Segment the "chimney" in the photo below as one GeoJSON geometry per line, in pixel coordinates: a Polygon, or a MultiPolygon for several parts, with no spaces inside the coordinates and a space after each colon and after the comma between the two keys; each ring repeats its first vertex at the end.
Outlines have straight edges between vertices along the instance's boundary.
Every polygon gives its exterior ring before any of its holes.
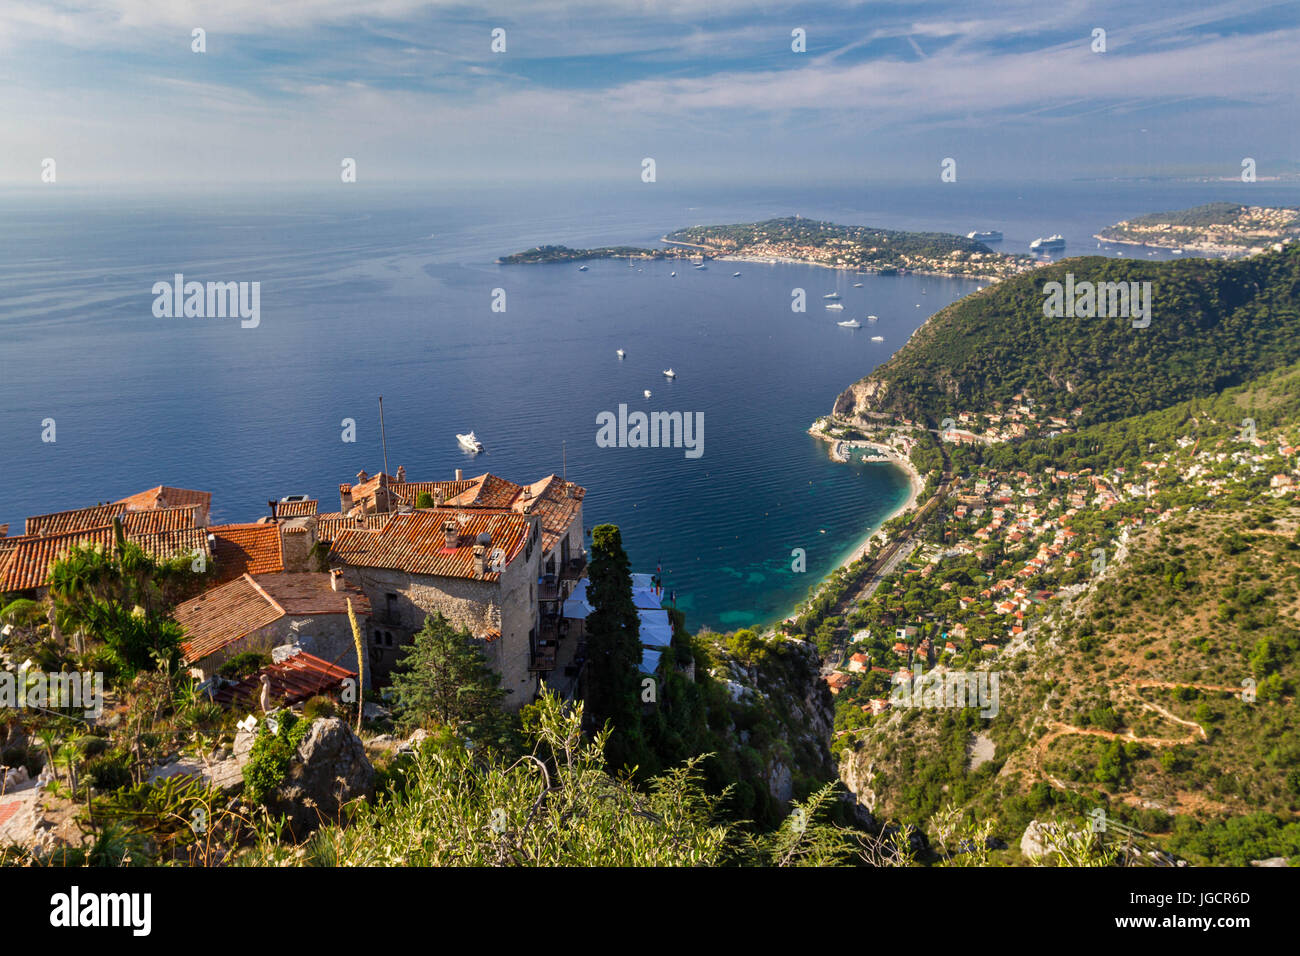
{"type": "Polygon", "coordinates": [[[270,515],[273,520],[277,517],[277,505],[276,501],[272,500],[268,500],[268,507],[270,511],[270,515]]]}
{"type": "Polygon", "coordinates": [[[340,567],[330,570],[330,579],[331,589],[336,592],[340,590],[343,586],[343,571],[340,567]]]}
{"type": "Polygon", "coordinates": [[[405,483],[406,481],[406,471],[403,465],[399,465],[396,471],[395,477],[398,482],[405,483]]]}
{"type": "Polygon", "coordinates": [[[574,498],[576,493],[575,490],[575,484],[570,482],[565,482],[565,489],[566,497],[570,498],[574,498]]]}
{"type": "Polygon", "coordinates": [[[458,468],[455,471],[455,480],[460,482],[463,478],[463,473],[462,469],[458,468]]]}
{"type": "Polygon", "coordinates": [[[445,539],[445,548],[452,549],[459,547],[459,529],[455,520],[449,520],[443,524],[445,539]]]}
{"type": "Polygon", "coordinates": [[[473,548],[474,568],[477,577],[481,578],[486,576],[487,570],[487,548],[483,545],[479,544],[475,544],[473,548]]]}
{"type": "Polygon", "coordinates": [[[340,511],[345,515],[349,513],[353,507],[353,501],[350,484],[341,484],[339,489],[340,499],[340,511]]]}
{"type": "Polygon", "coordinates": [[[531,486],[527,485],[522,486],[522,496],[524,500],[531,499],[532,493],[531,486]]]}
{"type": "Polygon", "coordinates": [[[363,483],[367,481],[369,477],[366,471],[363,469],[356,474],[356,479],[358,483],[363,483]]]}
{"type": "Polygon", "coordinates": [[[440,508],[444,506],[445,502],[445,494],[442,488],[440,487],[435,488],[434,496],[434,501],[435,507],[440,508]]]}

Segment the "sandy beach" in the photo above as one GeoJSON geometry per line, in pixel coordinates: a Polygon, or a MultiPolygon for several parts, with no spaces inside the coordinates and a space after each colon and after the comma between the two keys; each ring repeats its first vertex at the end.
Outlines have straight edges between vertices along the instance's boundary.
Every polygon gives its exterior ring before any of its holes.
{"type": "MultiPolygon", "coordinates": [[[[865,531],[862,537],[848,550],[830,573],[817,584],[817,594],[824,589],[830,574],[835,570],[847,567],[862,557],[883,524],[898,516],[914,509],[924,488],[924,480],[909,460],[900,456],[888,446],[866,441],[845,442],[822,433],[813,426],[808,433],[829,443],[829,452],[834,461],[848,462],[843,445],[852,448],[869,448],[879,453],[881,463],[886,463],[905,471],[909,480],[909,494],[902,504],[865,531]]],[[[766,628],[769,632],[778,623],[793,618],[794,607],[790,612],[766,628]]]]}

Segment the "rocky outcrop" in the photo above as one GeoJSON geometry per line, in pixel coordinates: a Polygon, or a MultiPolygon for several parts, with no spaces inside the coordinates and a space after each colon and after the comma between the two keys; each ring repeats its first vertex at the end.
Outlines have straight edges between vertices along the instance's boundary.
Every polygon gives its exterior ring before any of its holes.
{"type": "Polygon", "coordinates": [[[295,839],[301,839],[323,823],[336,822],[344,805],[356,799],[369,797],[373,792],[375,771],[367,757],[363,743],[340,718],[322,718],[316,720],[298,747],[285,780],[268,800],[268,807],[273,815],[286,815],[288,827],[295,839]]]}
{"type": "Polygon", "coordinates": [[[850,418],[872,413],[881,406],[889,390],[888,383],[869,377],[853,383],[836,398],[832,413],[837,417],[850,418]]]}

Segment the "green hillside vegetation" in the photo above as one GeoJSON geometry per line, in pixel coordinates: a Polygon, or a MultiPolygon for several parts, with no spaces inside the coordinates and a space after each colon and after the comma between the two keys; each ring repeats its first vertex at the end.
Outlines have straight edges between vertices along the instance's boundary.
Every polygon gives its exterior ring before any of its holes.
{"type": "Polygon", "coordinates": [[[1139,226],[1165,224],[1178,226],[1199,227],[1234,223],[1247,207],[1240,204],[1221,202],[1214,202],[1182,210],[1159,212],[1142,215],[1128,220],[1130,224],[1139,226]]]}
{"type": "MultiPolygon", "coordinates": [[[[869,782],[879,817],[923,828],[948,801],[994,826],[994,833],[1013,845],[1032,818],[1061,817],[1081,821],[1097,809],[1142,831],[1144,840],[1197,864],[1245,865],[1252,859],[1300,854],[1300,505],[1293,495],[1270,494],[1268,469],[1256,474],[1230,457],[1247,448],[1242,420],[1249,417],[1267,447],[1300,439],[1300,365],[1290,365],[1239,387],[1144,415],[1086,428],[1076,434],[962,451],[958,472],[986,466],[1040,473],[1044,467],[1134,475],[1142,462],[1179,450],[1209,452],[1205,466],[1240,475],[1211,495],[1162,464],[1157,496],[1083,515],[1069,526],[1089,538],[1108,541],[1135,516],[1149,519],[1140,529],[1130,526],[1126,557],[1089,581],[1086,562],[1068,580],[1091,585],[1072,601],[1050,603],[1026,650],[998,656],[989,666],[1001,672],[1000,711],[988,720],[973,709],[903,710],[880,718],[836,723],[861,729],[838,741],[842,759],[873,768],[869,782]],[[995,744],[993,760],[969,771],[968,749],[979,732],[995,744]],[[1152,523],[1151,514],[1169,508],[1167,519],[1152,523]]],[[[960,557],[945,561],[933,581],[954,580],[971,561],[960,557]]]]}
{"type": "Polygon", "coordinates": [[[1300,245],[1241,261],[1134,262],[1096,257],[1070,259],[1003,282],[939,311],[904,347],[865,381],[884,387],[861,401],[846,391],[836,410],[906,415],[934,424],[962,409],[984,410],[1026,392],[1047,412],[1062,415],[1081,407],[1080,424],[1110,421],[1163,408],[1183,400],[1213,394],[1300,359],[1300,245]],[[1044,316],[1044,283],[1064,281],[1068,272],[1079,282],[1152,282],[1152,315],[1148,328],[1133,328],[1130,320],[1120,318],[1056,318],[1044,316]]]}

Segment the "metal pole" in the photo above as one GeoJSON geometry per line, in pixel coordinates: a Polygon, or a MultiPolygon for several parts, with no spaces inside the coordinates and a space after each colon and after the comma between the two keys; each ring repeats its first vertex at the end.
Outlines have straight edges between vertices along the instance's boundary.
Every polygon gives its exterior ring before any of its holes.
{"type": "Polygon", "coordinates": [[[381,422],[381,443],[383,455],[383,470],[386,475],[388,472],[388,466],[386,448],[386,436],[384,424],[384,420],[382,400],[382,394],[379,398],[379,407],[381,422]]]}

